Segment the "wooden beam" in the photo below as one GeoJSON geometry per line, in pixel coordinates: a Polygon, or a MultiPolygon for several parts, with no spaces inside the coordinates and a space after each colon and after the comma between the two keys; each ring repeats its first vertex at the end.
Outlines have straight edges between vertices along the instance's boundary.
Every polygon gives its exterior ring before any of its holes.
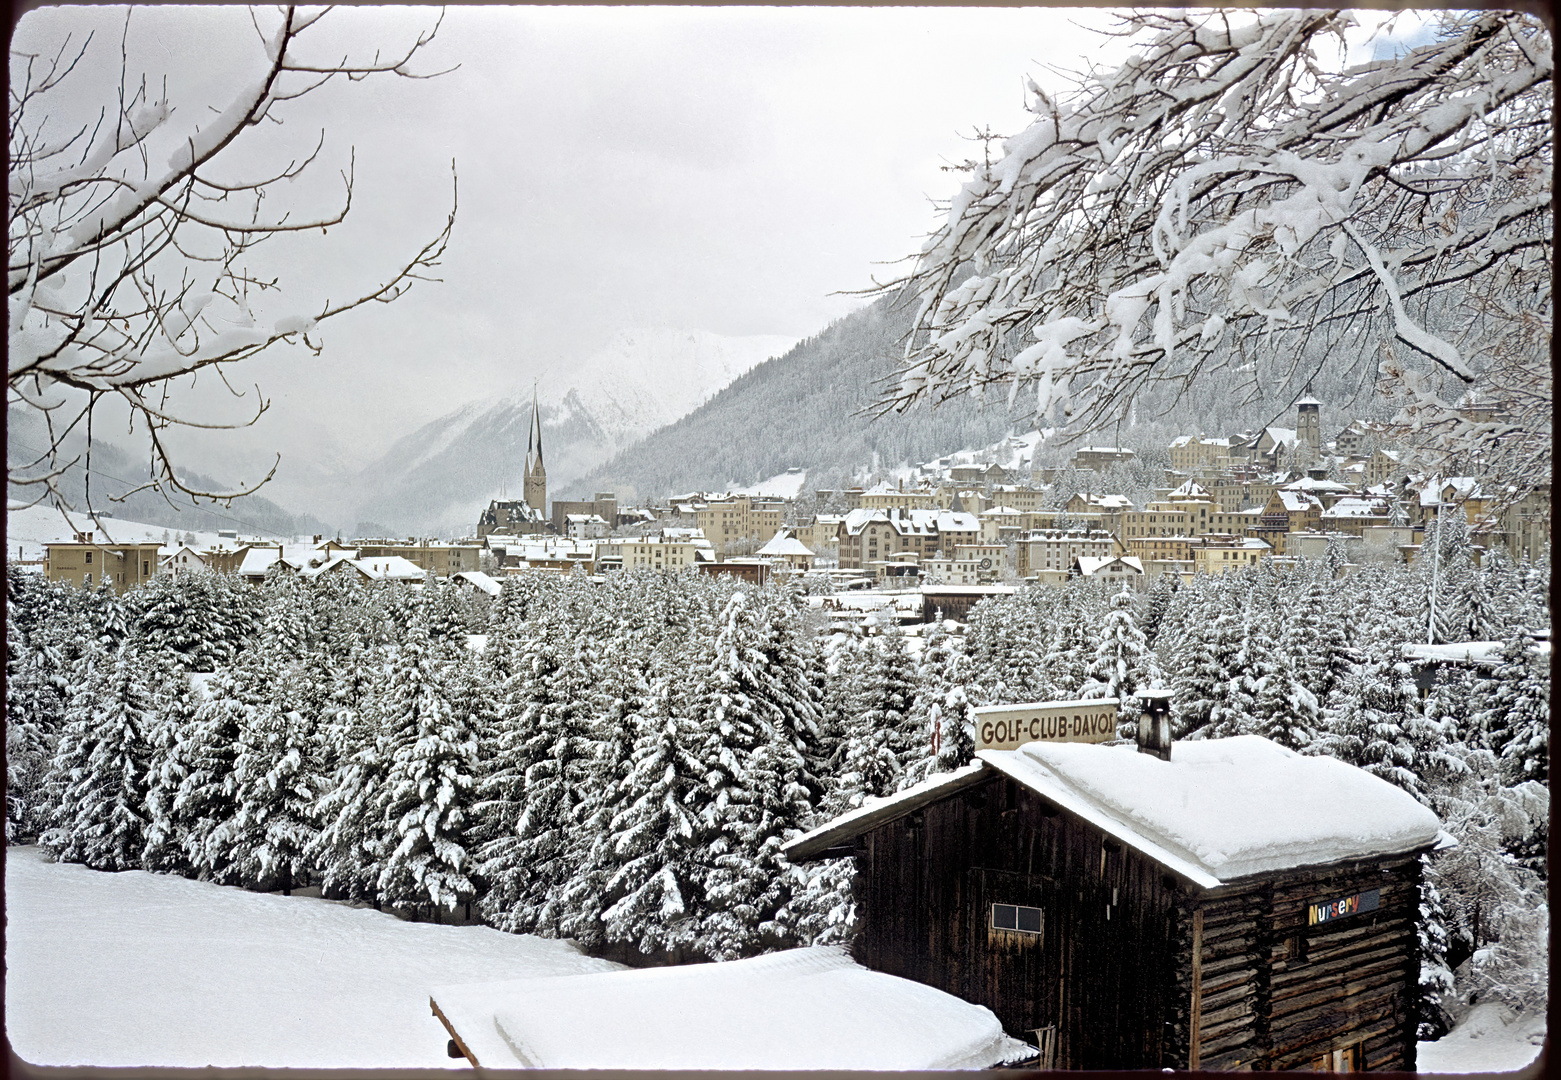
{"type": "Polygon", "coordinates": [[[436,1002],[430,997],[430,1004],[432,1012],[442,1023],[461,1052],[474,1067],[480,1067],[478,1060],[456,1031],[454,1027],[442,1012],[436,1002]]]}
{"type": "Polygon", "coordinates": [[[1202,964],[1203,910],[1200,905],[1194,910],[1192,918],[1191,967],[1191,992],[1189,1038],[1189,1071],[1196,1071],[1200,1064],[1202,989],[1202,964]]]}

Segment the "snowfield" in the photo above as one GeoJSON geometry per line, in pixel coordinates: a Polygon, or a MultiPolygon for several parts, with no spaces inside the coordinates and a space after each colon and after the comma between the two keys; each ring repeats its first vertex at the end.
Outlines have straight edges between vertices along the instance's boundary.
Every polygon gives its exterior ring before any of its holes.
{"type": "Polygon", "coordinates": [[[429,1008],[430,989],[435,985],[605,971],[619,966],[584,956],[569,943],[503,933],[484,927],[412,923],[372,910],[314,898],[257,893],[141,871],[106,873],[71,864],[52,864],[34,847],[11,847],[6,851],[6,1029],[14,1051],[27,1062],[51,1065],[263,1066],[272,1067],[468,1067],[446,1056],[447,1032],[429,1008]]]}

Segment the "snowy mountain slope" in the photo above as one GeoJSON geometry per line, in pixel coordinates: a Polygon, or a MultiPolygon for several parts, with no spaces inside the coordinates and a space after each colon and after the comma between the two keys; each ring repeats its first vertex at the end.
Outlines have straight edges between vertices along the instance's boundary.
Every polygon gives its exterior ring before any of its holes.
{"type": "MultiPolygon", "coordinates": [[[[732,380],[768,356],[784,351],[793,339],[771,336],[731,337],[700,331],[646,329],[623,331],[579,365],[552,369],[535,387],[541,416],[550,496],[598,464],[698,406],[732,380]]],[[[352,494],[339,513],[350,531],[463,533],[472,530],[478,510],[502,493],[519,498],[531,415],[532,387],[525,385],[496,398],[478,399],[408,434],[352,479],[352,494]]]]}

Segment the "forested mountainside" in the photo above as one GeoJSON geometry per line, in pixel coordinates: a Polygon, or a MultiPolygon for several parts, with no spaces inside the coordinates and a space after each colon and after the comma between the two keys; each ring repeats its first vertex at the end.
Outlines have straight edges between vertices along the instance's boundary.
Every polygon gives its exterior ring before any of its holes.
{"type": "MultiPolygon", "coordinates": [[[[121,518],[185,531],[236,529],[243,532],[285,536],[327,531],[327,526],[312,515],[291,513],[259,493],[238,498],[228,506],[209,504],[193,505],[188,497],[175,496],[172,503],[151,489],[125,494],[146,480],[144,460],[136,461],[126,451],[101,437],[94,437],[90,459],[91,509],[121,518]]],[[[26,468],[50,443],[41,417],[33,410],[9,409],[7,417],[7,459],[12,475],[24,478],[42,474],[43,468],[26,468]]],[[[59,480],[58,487],[75,510],[87,510],[89,466],[84,437],[71,436],[66,439],[64,460],[76,459],[59,480]]],[[[181,469],[180,479],[193,488],[210,491],[232,490],[240,485],[181,469]]],[[[8,499],[30,502],[39,496],[40,488],[8,483],[8,499]]],[[[251,483],[261,478],[255,475],[246,479],[251,483]]]]}
{"type": "MultiPolygon", "coordinates": [[[[688,416],[656,432],[553,494],[564,499],[612,489],[628,503],[694,490],[717,490],[749,484],[797,466],[808,470],[807,488],[836,486],[852,479],[867,481],[875,472],[987,446],[1008,434],[1033,430],[1032,402],[1022,393],[1009,408],[1006,386],[993,387],[986,401],[967,398],[905,413],[873,417],[867,412],[898,367],[909,319],[907,309],[886,297],[840,320],[786,353],[753,368],[688,416]]],[[[1120,445],[1142,451],[1165,447],[1177,434],[1202,432],[1212,435],[1271,425],[1293,427],[1293,400],[1307,392],[1324,401],[1324,436],[1328,439],[1352,417],[1386,418],[1388,403],[1371,398],[1371,384],[1356,374],[1324,371],[1320,362],[1306,381],[1266,384],[1241,371],[1218,383],[1151,391],[1114,427],[1070,441],[1052,439],[1037,449],[1035,464],[1062,463],[1081,442],[1120,445]]]]}
{"type": "Polygon", "coordinates": [[[957,449],[987,445],[1002,437],[1011,426],[1004,400],[985,405],[972,399],[934,409],[874,418],[863,413],[875,399],[876,385],[895,372],[909,316],[884,298],[842,319],[778,357],[756,366],[689,415],[628,448],[557,494],[561,497],[611,490],[627,501],[658,498],[685,491],[748,484],[798,466],[809,471],[808,487],[837,483],[861,468],[927,460],[957,449]]]}

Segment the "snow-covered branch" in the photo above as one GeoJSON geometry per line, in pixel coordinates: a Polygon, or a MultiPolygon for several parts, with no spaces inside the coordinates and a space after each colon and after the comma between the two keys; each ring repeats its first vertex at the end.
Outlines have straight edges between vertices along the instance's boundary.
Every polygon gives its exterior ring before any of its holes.
{"type": "MultiPolygon", "coordinates": [[[[1116,70],[1089,72],[1060,95],[1031,86],[1033,120],[991,164],[977,163],[905,276],[882,287],[919,301],[901,375],[879,404],[890,411],[1008,383],[1009,399],[1033,391],[1037,417],[1067,433],[1084,434],[1121,416],[1137,396],[1158,385],[1182,386],[1248,362],[1253,351],[1270,372],[1290,370],[1320,327],[1349,340],[1347,348],[1330,347],[1324,362],[1352,367],[1375,363],[1395,342],[1410,346],[1441,379],[1488,394],[1502,318],[1550,320],[1552,50],[1548,31],[1538,19],[1507,11],[1439,15],[1429,44],[1350,68],[1340,63],[1352,17],[1340,11],[1285,11],[1254,14],[1140,12],[1123,20],[1134,51],[1116,70]]],[[[1535,391],[1550,397],[1548,373],[1535,391]]]]}
{"type": "MultiPolygon", "coordinates": [[[[89,42],[74,47],[67,41],[53,57],[11,54],[8,297],[8,382],[11,404],[44,412],[66,406],[87,416],[106,395],[121,401],[150,433],[152,487],[222,499],[242,493],[196,491],[180,481],[159,433],[171,425],[210,426],[168,412],[165,393],[171,381],[247,359],[276,346],[300,344],[319,352],[315,330],[323,321],[371,302],[390,302],[435,273],[453,230],[455,207],[453,162],[451,208],[441,228],[386,276],[364,284],[346,300],[303,301],[294,311],[263,311],[260,295],[280,291],[278,282],[251,270],[247,257],[257,245],[280,234],[324,230],[343,221],[352,207],[353,170],[342,171],[340,197],[324,207],[276,210],[285,186],[318,162],[325,132],[307,153],[240,178],[214,172],[250,130],[265,121],[283,123],[285,106],[339,77],[355,82],[376,75],[425,78],[413,65],[438,30],[438,19],[408,46],[362,60],[347,56],[325,62],[301,54],[300,41],[328,12],[285,7],[270,18],[251,13],[260,49],[254,77],[223,107],[183,132],[176,127],[175,105],[122,76],[119,96],[81,127],[66,128],[68,78],[85,57],[89,42]]],[[[42,470],[9,471],[11,485],[52,487],[64,453],[56,440],[42,470]]]]}

